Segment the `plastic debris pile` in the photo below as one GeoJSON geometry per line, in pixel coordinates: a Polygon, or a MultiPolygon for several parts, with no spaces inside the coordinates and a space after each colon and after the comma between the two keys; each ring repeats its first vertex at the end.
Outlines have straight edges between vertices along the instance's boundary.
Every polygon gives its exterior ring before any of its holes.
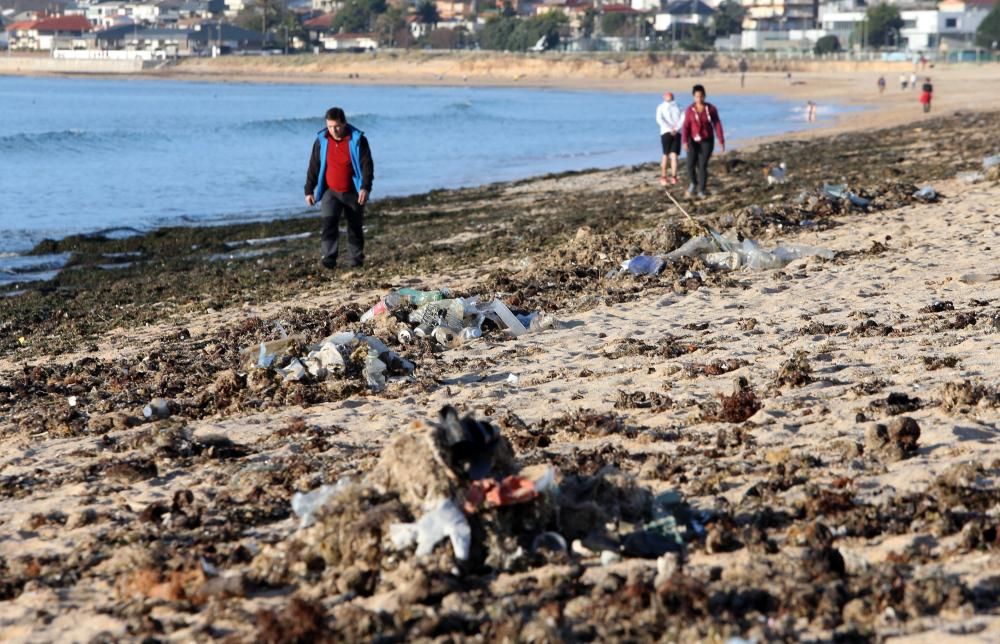
{"type": "Polygon", "coordinates": [[[621,269],[636,275],[656,275],[670,262],[674,262],[686,257],[700,257],[708,267],[717,269],[734,270],[744,268],[752,270],[761,270],[782,268],[790,262],[804,257],[815,256],[831,260],[836,254],[831,250],[803,244],[785,244],[767,251],[751,238],[739,241],[709,230],[710,235],[697,236],[690,239],[678,248],[662,256],[652,255],[640,255],[622,263],[621,269]]]}
{"type": "Polygon", "coordinates": [[[253,369],[272,369],[287,383],[306,379],[323,380],[333,375],[344,375],[359,374],[373,391],[380,391],[385,388],[387,375],[410,375],[414,371],[415,365],[392,351],[377,338],[351,332],[342,332],[330,336],[310,347],[303,357],[305,342],[303,336],[293,336],[268,342],[263,342],[258,346],[244,350],[243,356],[253,369]]]}
{"type": "Polygon", "coordinates": [[[528,333],[558,327],[558,323],[555,318],[543,312],[536,312],[525,315],[516,315],[499,299],[481,303],[478,297],[460,297],[448,298],[448,290],[422,291],[405,288],[390,292],[362,316],[361,322],[377,322],[390,317],[396,320],[392,330],[401,344],[411,343],[414,338],[430,338],[444,346],[452,348],[474,339],[482,337],[484,323],[489,322],[497,328],[505,330],[516,338],[528,333]]]}
{"type": "Polygon", "coordinates": [[[442,409],[437,422],[416,422],[383,449],[379,462],[359,481],[344,480],[293,496],[292,507],[299,519],[298,529],[282,542],[263,548],[251,565],[256,582],[267,585],[283,585],[319,569],[338,590],[366,595],[388,588],[406,587],[414,579],[427,574],[459,575],[493,570],[518,571],[574,557],[609,563],[626,557],[657,558],[669,553],[683,555],[689,541],[703,537],[710,514],[694,512],[674,490],[658,496],[638,485],[633,477],[609,466],[592,475],[560,474],[551,464],[519,465],[511,445],[491,423],[464,416],[449,406],[442,409]],[[343,588],[344,579],[356,580],[350,588],[343,588]]]}

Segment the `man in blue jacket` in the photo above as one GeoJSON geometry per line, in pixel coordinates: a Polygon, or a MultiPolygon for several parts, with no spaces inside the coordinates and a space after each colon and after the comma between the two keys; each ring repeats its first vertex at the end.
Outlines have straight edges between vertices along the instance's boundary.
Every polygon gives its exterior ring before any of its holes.
{"type": "Polygon", "coordinates": [[[364,133],[347,123],[343,109],[334,106],[325,113],[326,128],[318,133],[313,145],[305,185],[305,202],[311,206],[320,202],[323,217],[322,240],[322,265],[330,269],[335,269],[338,255],[339,227],[341,214],[346,215],[351,267],[361,267],[364,261],[363,215],[373,184],[374,166],[370,148],[364,133]]]}

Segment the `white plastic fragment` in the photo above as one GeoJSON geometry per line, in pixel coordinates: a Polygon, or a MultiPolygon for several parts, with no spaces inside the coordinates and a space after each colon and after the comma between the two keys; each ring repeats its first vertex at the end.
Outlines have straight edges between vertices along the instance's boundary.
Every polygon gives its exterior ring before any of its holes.
{"type": "Polygon", "coordinates": [[[418,557],[428,555],[443,538],[449,538],[456,558],[463,561],[468,559],[471,543],[471,530],[464,513],[450,500],[445,499],[440,501],[414,523],[396,523],[389,526],[390,538],[395,549],[403,549],[416,542],[417,546],[415,553],[418,557]]]}
{"type": "Polygon", "coordinates": [[[260,344],[258,359],[256,365],[259,368],[266,369],[273,363],[276,357],[276,354],[268,351],[266,343],[262,342],[260,344]]]}
{"type": "Polygon", "coordinates": [[[165,399],[157,397],[152,399],[143,409],[143,414],[146,419],[161,419],[169,417],[171,412],[168,403],[165,399]]]}
{"type": "Polygon", "coordinates": [[[497,299],[487,305],[485,309],[479,309],[495,313],[499,320],[505,324],[513,335],[517,337],[524,334],[527,330],[523,324],[513,314],[503,302],[497,299]]]}
{"type": "Polygon", "coordinates": [[[314,523],[316,511],[334,497],[348,485],[349,481],[346,477],[339,480],[333,485],[323,485],[313,491],[306,493],[297,492],[292,496],[291,503],[293,512],[300,518],[299,529],[308,527],[314,523]]]}
{"type": "Polygon", "coordinates": [[[297,358],[293,358],[286,367],[277,369],[276,372],[282,375],[285,381],[297,381],[302,379],[307,373],[307,367],[297,358]]]}

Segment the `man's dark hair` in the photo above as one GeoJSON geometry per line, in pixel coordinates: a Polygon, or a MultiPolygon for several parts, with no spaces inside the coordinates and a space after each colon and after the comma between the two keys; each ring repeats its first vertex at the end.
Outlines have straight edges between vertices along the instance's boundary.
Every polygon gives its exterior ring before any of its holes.
{"type": "Polygon", "coordinates": [[[345,113],[343,109],[339,107],[332,107],[326,111],[325,118],[326,120],[339,122],[342,123],[346,123],[346,117],[345,113]]]}
{"type": "Polygon", "coordinates": [[[700,91],[703,95],[703,96],[707,95],[704,86],[700,84],[696,84],[695,86],[694,84],[692,91],[692,95],[700,91]]]}

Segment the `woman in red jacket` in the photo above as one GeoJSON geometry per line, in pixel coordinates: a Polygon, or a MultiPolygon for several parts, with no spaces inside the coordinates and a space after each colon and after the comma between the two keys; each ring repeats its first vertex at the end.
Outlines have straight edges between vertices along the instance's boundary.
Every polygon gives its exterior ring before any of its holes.
{"type": "Polygon", "coordinates": [[[923,111],[926,113],[930,112],[933,89],[929,76],[925,81],[922,87],[922,92],[920,96],[920,102],[923,106],[923,111]]]}
{"type": "Polygon", "coordinates": [[[718,138],[720,152],[724,152],[724,136],[722,124],[715,106],[705,101],[706,92],[703,86],[699,84],[693,87],[694,103],[686,109],[682,130],[682,142],[687,152],[687,167],[690,183],[686,193],[690,196],[696,192],[699,199],[705,196],[707,181],[708,161],[713,152],[715,136],[718,138]]]}

